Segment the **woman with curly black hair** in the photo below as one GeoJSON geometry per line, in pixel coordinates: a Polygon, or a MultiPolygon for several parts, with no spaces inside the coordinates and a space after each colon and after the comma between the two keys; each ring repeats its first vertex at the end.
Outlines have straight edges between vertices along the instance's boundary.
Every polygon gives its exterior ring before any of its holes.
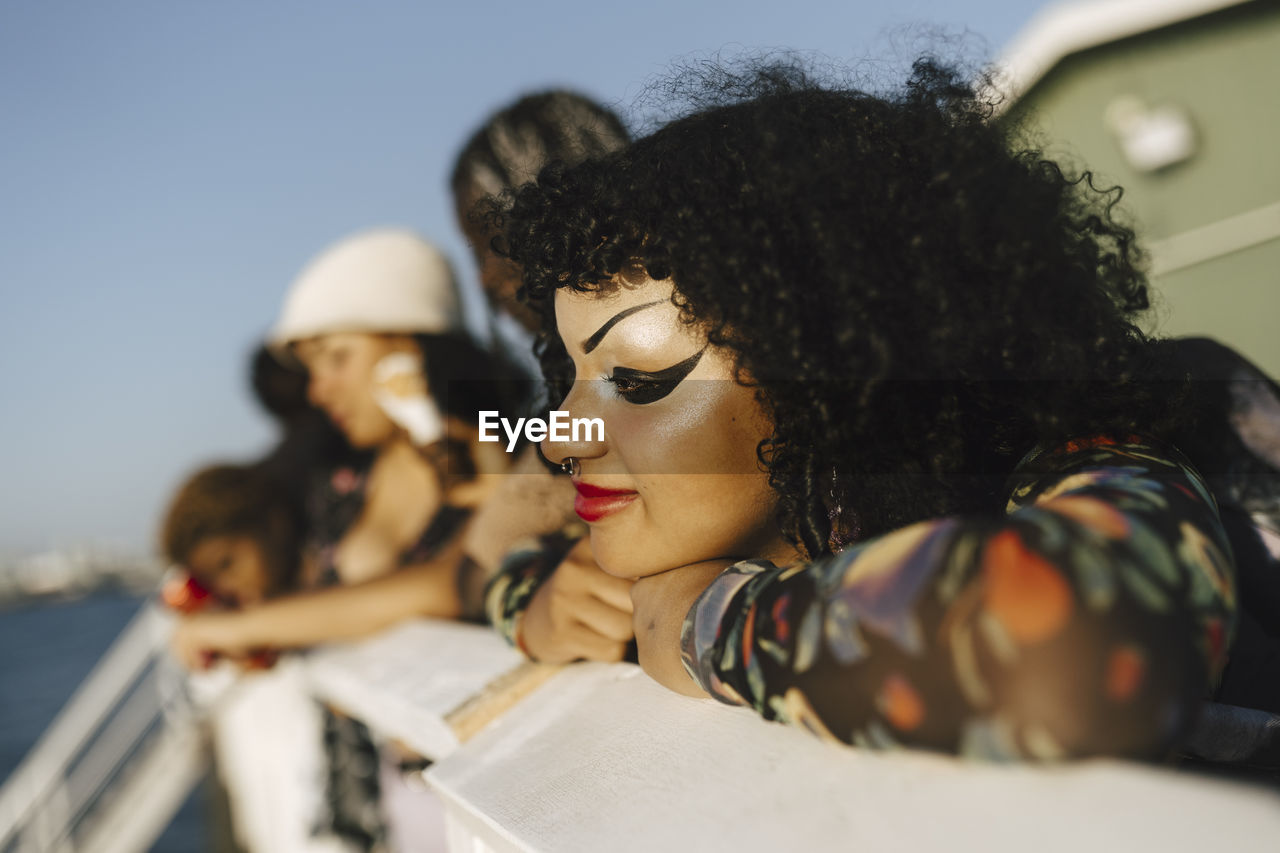
{"type": "Polygon", "coordinates": [[[871,745],[907,744],[985,757],[1161,756],[1184,735],[1222,666],[1235,612],[1230,548],[1203,480],[1172,444],[1183,385],[1146,382],[1156,369],[1155,348],[1131,322],[1148,301],[1132,233],[1109,215],[1115,196],[1069,176],[1035,151],[1017,151],[976,92],[948,70],[921,61],[904,89],[888,97],[811,85],[800,72],[774,68],[715,81],[726,102],[683,117],[619,153],[569,169],[548,169],[505,216],[505,252],[523,268],[527,294],[544,315],[543,368],[571,418],[602,418],[605,440],[547,440],[543,453],[572,474],[596,558],[607,572],[631,579],[640,663],[673,690],[742,705],[840,741],[871,745]]]}

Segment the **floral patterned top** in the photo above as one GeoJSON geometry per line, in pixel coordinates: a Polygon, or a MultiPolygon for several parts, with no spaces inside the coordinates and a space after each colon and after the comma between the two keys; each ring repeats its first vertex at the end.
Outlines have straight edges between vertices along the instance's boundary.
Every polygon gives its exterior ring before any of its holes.
{"type": "Polygon", "coordinates": [[[1196,709],[1221,672],[1234,623],[1235,599],[1231,552],[1213,500],[1200,477],[1177,451],[1140,441],[1098,438],[1027,456],[1011,477],[1006,515],[989,518],[947,518],[921,522],[805,565],[784,568],[753,560],[730,567],[707,588],[685,619],[682,643],[686,669],[700,686],[722,702],[751,706],[766,717],[802,726],[827,739],[874,747],[921,746],[986,759],[1051,759],[1098,754],[1159,758],[1186,732],[1196,709]]]}
{"type": "MultiPolygon", "coordinates": [[[[953,518],[922,522],[809,564],[787,569],[751,560],[729,568],[704,593],[685,619],[683,643],[686,670],[707,692],[724,702],[753,706],[766,717],[796,724],[838,741],[875,746],[916,745],[987,759],[1046,758],[1099,754],[1163,757],[1185,734],[1202,698],[1280,713],[1280,387],[1238,353],[1210,339],[1187,338],[1166,342],[1191,378],[1202,417],[1179,441],[1197,468],[1177,451],[1140,442],[1083,441],[1025,458],[1009,482],[1006,511],[989,518],[953,518]]],[[[510,554],[486,590],[489,621],[515,646],[524,610],[573,542],[562,533],[526,543],[510,554]]]]}
{"type": "MultiPolygon", "coordinates": [[[[364,508],[373,458],[371,454],[361,454],[347,463],[318,471],[314,474],[308,493],[307,505],[309,537],[306,546],[315,563],[313,586],[322,587],[341,585],[341,580],[335,562],[337,547],[345,534],[358,519],[364,508]]],[[[460,530],[470,516],[471,509],[446,504],[441,507],[431,519],[417,540],[401,552],[398,559],[398,566],[403,567],[429,559],[460,530]]]]}

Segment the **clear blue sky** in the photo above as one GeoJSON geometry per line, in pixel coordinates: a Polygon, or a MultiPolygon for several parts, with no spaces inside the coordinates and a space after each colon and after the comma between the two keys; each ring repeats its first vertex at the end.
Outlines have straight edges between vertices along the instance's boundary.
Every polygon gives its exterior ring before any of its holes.
{"type": "Polygon", "coordinates": [[[744,48],[789,48],[846,60],[904,61],[919,42],[910,33],[918,25],[974,34],[989,55],[996,55],[1043,5],[1037,0],[949,0],[737,2],[389,2],[105,0],[93,3],[10,2],[0,5],[0,468],[0,554],[19,554],[72,543],[104,543],[144,552],[153,547],[155,521],[171,489],[196,465],[217,459],[252,459],[273,441],[271,423],[256,409],[247,385],[247,355],[273,319],[284,289],[304,260],[338,237],[371,224],[414,226],[450,251],[467,280],[475,274],[453,222],[445,181],[456,149],[488,112],[530,89],[564,84],[623,107],[674,59],[744,48]]]}

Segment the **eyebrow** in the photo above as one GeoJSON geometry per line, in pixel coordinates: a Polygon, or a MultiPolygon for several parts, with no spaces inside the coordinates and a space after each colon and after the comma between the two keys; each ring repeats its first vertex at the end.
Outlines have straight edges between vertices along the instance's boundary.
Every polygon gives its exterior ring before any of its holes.
{"type": "Polygon", "coordinates": [[[620,312],[607,321],[592,335],[582,341],[581,346],[584,354],[588,354],[594,350],[613,327],[622,320],[640,311],[661,303],[665,300],[656,300],[651,302],[631,307],[620,312]]]}

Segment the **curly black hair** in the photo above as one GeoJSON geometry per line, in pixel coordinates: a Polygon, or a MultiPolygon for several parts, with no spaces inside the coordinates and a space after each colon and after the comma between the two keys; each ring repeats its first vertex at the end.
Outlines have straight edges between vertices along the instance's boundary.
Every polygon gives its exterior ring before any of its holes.
{"type": "Polygon", "coordinates": [[[1153,351],[1132,318],[1149,303],[1133,232],[1112,216],[1121,191],[1096,189],[1088,172],[1074,177],[1036,150],[1019,150],[1010,130],[992,121],[993,103],[955,71],[924,58],[901,89],[887,95],[817,85],[802,68],[770,66],[706,76],[704,90],[725,93],[727,102],[676,120],[620,152],[571,168],[549,167],[505,209],[493,207],[504,234],[494,245],[523,267],[523,295],[541,308],[545,322],[539,353],[547,379],[562,392],[573,371],[555,334],[551,297],[559,287],[588,291],[615,286],[615,277],[637,263],[653,280],[673,279],[682,317],[735,355],[739,381],[754,387],[775,429],[756,451],[780,499],[780,525],[792,542],[815,557],[832,547],[834,504],[853,509],[852,538],[871,536],[937,514],[991,510],[1002,483],[1021,457],[1037,444],[1099,434],[1163,435],[1173,426],[1177,402],[1144,381],[1153,351]]]}

